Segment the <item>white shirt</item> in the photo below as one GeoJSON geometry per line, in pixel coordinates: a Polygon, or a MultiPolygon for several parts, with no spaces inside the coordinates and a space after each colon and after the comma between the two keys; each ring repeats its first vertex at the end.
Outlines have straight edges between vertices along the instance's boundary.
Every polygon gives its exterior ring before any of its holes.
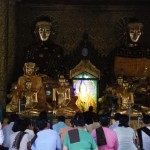
{"type": "MultiPolygon", "coordinates": [[[[28,133],[26,133],[23,137],[20,143],[20,146],[19,150],[27,150],[27,144],[29,140],[28,137],[28,133]]],[[[10,140],[10,145],[9,150],[18,150],[16,148],[12,148],[14,142],[17,135],[20,131],[16,132],[15,131],[12,135],[11,133],[10,140]]]]}
{"type": "Polygon", "coordinates": [[[118,150],[137,150],[136,145],[135,147],[134,141],[136,138],[134,131],[131,127],[117,127],[113,130],[116,132],[119,144],[118,150]]]}
{"type": "Polygon", "coordinates": [[[9,147],[10,143],[10,135],[14,133],[12,130],[12,128],[14,124],[14,122],[11,122],[11,123],[5,126],[2,130],[3,130],[4,138],[3,146],[7,148],[9,147]]]}
{"type": "Polygon", "coordinates": [[[109,126],[110,129],[116,129],[114,128],[118,127],[119,123],[119,121],[114,122],[112,125],[109,126]]]}
{"type": "Polygon", "coordinates": [[[2,128],[1,123],[0,124],[0,145],[2,145],[4,140],[4,137],[3,132],[1,128],[2,128]]]}
{"type": "Polygon", "coordinates": [[[28,133],[28,139],[31,140],[34,136],[35,135],[33,131],[34,130],[26,129],[24,132],[28,133]]]}
{"type": "Polygon", "coordinates": [[[42,130],[37,133],[37,138],[31,148],[33,150],[56,150],[56,148],[60,150],[62,149],[62,145],[61,140],[59,135],[56,131],[49,129],[44,129],[46,130],[42,130]]]}
{"type": "MultiPolygon", "coordinates": [[[[143,130],[142,133],[142,137],[143,149],[146,150],[150,150],[150,138],[143,130]]],[[[150,131],[150,126],[148,126],[147,127],[150,131]]]]}
{"type": "Polygon", "coordinates": [[[100,127],[100,123],[98,122],[93,122],[93,123],[86,126],[87,131],[90,133],[92,132],[92,130],[97,128],[100,127]]]}

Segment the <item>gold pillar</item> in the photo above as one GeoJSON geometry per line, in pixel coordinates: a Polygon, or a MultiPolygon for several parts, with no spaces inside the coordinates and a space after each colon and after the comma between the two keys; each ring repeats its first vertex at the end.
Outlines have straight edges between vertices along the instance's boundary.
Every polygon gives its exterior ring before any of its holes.
{"type": "Polygon", "coordinates": [[[1,104],[4,110],[6,103],[6,94],[7,78],[7,48],[8,34],[7,36],[8,30],[7,32],[8,28],[8,2],[10,1],[6,0],[0,0],[0,106],[1,104]]]}

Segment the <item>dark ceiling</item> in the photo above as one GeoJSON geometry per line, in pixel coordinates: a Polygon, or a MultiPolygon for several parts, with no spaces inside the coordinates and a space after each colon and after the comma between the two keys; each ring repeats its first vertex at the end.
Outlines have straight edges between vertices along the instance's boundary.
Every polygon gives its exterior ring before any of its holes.
{"type": "Polygon", "coordinates": [[[103,5],[150,5],[150,1],[148,0],[17,0],[18,3],[25,4],[72,4],[76,5],[80,4],[79,5],[83,4],[88,5],[98,5],[96,4],[103,5]]]}

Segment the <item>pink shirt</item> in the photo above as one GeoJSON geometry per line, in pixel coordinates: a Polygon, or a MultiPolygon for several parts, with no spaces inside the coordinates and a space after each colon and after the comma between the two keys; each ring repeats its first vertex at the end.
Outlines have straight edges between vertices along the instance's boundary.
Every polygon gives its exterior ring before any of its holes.
{"type": "MultiPolygon", "coordinates": [[[[98,147],[98,150],[117,150],[118,148],[118,141],[116,133],[111,129],[107,128],[108,127],[103,127],[104,132],[106,139],[107,145],[101,146],[98,147]]],[[[97,144],[96,130],[97,129],[94,129],[91,134],[97,144]]]]}

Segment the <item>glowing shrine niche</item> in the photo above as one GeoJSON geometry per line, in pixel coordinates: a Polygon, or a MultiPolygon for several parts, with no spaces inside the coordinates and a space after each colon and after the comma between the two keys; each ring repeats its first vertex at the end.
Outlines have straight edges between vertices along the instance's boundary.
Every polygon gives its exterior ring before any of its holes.
{"type": "Polygon", "coordinates": [[[95,113],[97,110],[97,99],[98,87],[98,83],[97,78],[86,72],[83,73],[78,75],[72,78],[73,82],[74,93],[78,98],[76,102],[77,107],[81,110],[80,111],[84,112],[88,110],[89,106],[93,106],[94,110],[95,113]]]}

